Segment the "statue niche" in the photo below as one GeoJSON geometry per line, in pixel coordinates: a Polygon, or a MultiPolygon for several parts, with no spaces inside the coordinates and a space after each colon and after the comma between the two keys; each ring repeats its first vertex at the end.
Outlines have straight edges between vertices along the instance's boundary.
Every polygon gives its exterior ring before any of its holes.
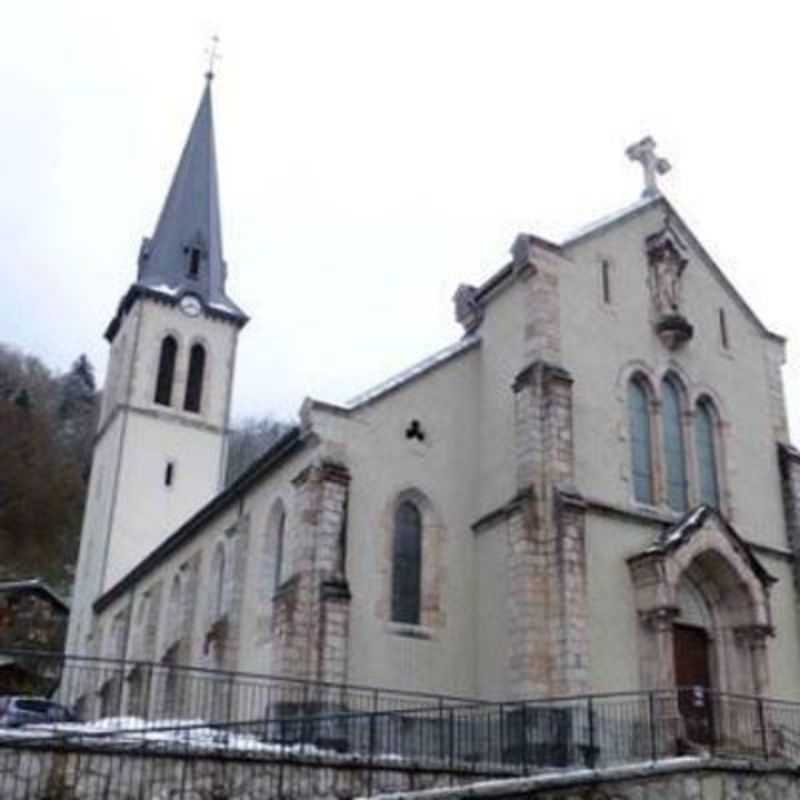
{"type": "Polygon", "coordinates": [[[682,277],[688,263],[688,259],[684,256],[685,246],[669,226],[668,220],[663,229],[647,238],[646,246],[649,269],[649,281],[655,317],[655,327],[660,339],[669,349],[674,350],[682,346],[692,338],[693,328],[681,311],[682,293],[682,277]]]}

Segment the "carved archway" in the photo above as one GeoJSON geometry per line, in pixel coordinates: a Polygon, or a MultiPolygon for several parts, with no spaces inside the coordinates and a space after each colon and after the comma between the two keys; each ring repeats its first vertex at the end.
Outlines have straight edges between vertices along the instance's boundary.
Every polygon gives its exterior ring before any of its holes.
{"type": "Polygon", "coordinates": [[[743,540],[717,511],[707,506],[702,506],[688,514],[675,528],[665,531],[649,548],[627,560],[633,580],[639,623],[640,672],[643,688],[672,690],[675,686],[675,625],[686,624],[703,628],[708,636],[712,688],[719,691],[761,695],[768,694],[768,663],[767,638],[773,634],[769,596],[770,586],[776,581],[763,567],[743,540]]]}

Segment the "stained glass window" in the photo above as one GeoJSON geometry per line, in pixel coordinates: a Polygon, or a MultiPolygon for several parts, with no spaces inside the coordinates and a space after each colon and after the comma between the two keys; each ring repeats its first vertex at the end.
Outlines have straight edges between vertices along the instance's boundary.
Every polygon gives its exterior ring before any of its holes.
{"type": "Polygon", "coordinates": [[[717,470],[714,425],[715,418],[710,401],[705,397],[697,404],[695,427],[699,486],[701,502],[716,508],[719,506],[719,494],[717,470]]]}
{"type": "Polygon", "coordinates": [[[628,393],[628,403],[634,496],[637,501],[649,504],[653,504],[653,474],[651,425],[648,393],[643,384],[642,380],[637,378],[630,382],[628,393]]]}
{"type": "Polygon", "coordinates": [[[420,624],[421,594],[421,554],[422,520],[421,515],[416,505],[409,501],[402,501],[396,510],[394,524],[392,591],[392,621],[413,624],[420,624]]]}
{"type": "Polygon", "coordinates": [[[673,378],[668,377],[663,380],[662,389],[663,429],[667,504],[676,511],[685,511],[688,506],[686,463],[683,433],[681,398],[679,390],[673,378]]]}

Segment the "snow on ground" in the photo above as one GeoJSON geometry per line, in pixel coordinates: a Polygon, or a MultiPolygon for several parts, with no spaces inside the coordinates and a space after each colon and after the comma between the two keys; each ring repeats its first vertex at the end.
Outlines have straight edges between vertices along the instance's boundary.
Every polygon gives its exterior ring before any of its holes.
{"type": "Polygon", "coordinates": [[[0,728],[0,740],[42,740],[57,739],[63,742],[90,744],[143,744],[158,743],[189,748],[244,751],[285,754],[289,753],[322,755],[332,753],[307,744],[286,744],[267,742],[252,734],[237,733],[220,726],[213,726],[201,719],[170,719],[148,720],[136,717],[114,717],[86,723],[65,723],[31,724],[18,728],[0,728]]]}

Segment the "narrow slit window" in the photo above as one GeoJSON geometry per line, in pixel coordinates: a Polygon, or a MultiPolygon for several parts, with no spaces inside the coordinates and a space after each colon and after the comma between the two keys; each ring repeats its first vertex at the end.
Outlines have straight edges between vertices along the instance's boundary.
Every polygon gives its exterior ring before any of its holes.
{"type": "Polygon", "coordinates": [[[606,304],[611,304],[612,300],[611,293],[611,285],[610,264],[608,260],[603,260],[601,263],[601,272],[602,282],[603,302],[606,304]]]}
{"type": "Polygon", "coordinates": [[[165,468],[164,479],[164,483],[166,487],[172,486],[174,478],[174,468],[175,466],[173,461],[168,461],[165,468]]]}
{"type": "Polygon", "coordinates": [[[168,336],[162,341],[156,385],[155,402],[158,404],[167,406],[171,405],[177,349],[177,343],[174,337],[168,336]]]}
{"type": "Polygon", "coordinates": [[[199,412],[201,407],[204,374],[206,355],[204,347],[200,344],[196,344],[191,347],[188,377],[185,396],[184,409],[193,412],[199,412]]]}
{"type": "Polygon", "coordinates": [[[729,348],[729,340],[726,317],[724,309],[719,308],[719,318],[720,340],[723,349],[728,350],[729,348]]]}

